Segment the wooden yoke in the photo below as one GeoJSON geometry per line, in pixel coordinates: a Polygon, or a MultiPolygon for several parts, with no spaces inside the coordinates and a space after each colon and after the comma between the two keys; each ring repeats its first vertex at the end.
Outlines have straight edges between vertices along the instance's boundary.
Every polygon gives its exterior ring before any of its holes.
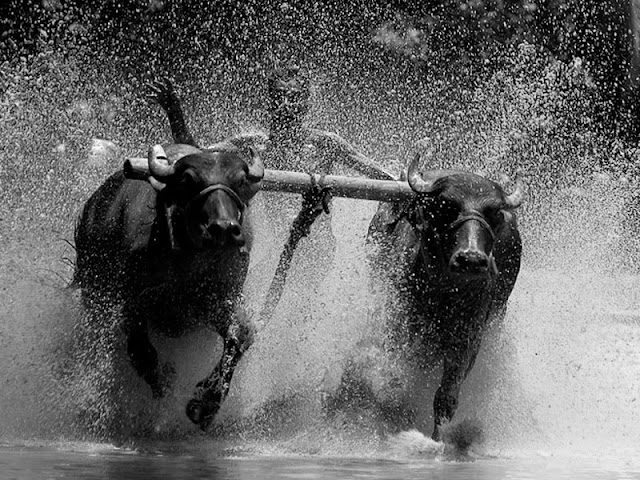
{"type": "MultiPolygon", "coordinates": [[[[297,194],[304,194],[314,187],[325,188],[330,188],[332,196],[386,202],[399,202],[413,198],[415,193],[406,181],[394,180],[377,180],[336,175],[309,174],[297,172],[266,169],[260,188],[265,191],[273,191],[297,194]]],[[[145,180],[149,177],[147,159],[136,157],[126,159],[124,165],[124,173],[127,178],[145,180]]]]}
{"type": "Polygon", "coordinates": [[[320,188],[329,188],[333,196],[387,202],[396,202],[410,199],[414,197],[415,193],[406,181],[386,180],[377,180],[336,175],[328,175],[310,174],[287,171],[270,170],[266,169],[263,181],[262,190],[301,194],[305,193],[314,185],[320,188]]]}

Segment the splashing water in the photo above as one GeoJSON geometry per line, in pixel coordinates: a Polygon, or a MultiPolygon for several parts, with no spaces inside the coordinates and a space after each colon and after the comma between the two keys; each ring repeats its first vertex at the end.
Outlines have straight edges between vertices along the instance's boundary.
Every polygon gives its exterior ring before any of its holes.
{"type": "MultiPolygon", "coordinates": [[[[605,174],[594,169],[605,152],[623,157],[629,153],[610,149],[612,144],[586,123],[577,124],[574,117],[588,113],[589,84],[579,65],[541,64],[527,47],[513,60],[522,71],[498,73],[483,85],[467,91],[452,111],[449,85],[440,80],[396,84],[392,95],[383,80],[362,79],[345,87],[327,80],[315,86],[313,123],[338,132],[386,167],[399,172],[405,157],[429,135],[437,144],[440,166],[513,174],[518,167],[528,171],[529,201],[519,214],[525,245],[523,270],[513,293],[505,323],[489,332],[474,370],[464,385],[457,418],[477,419],[484,425],[484,443],[472,448],[485,455],[531,455],[539,451],[635,457],[640,435],[634,420],[640,417],[638,277],[629,260],[634,252],[624,249],[624,210],[633,185],[617,181],[624,172],[615,169],[605,174]]],[[[156,403],[117,350],[100,344],[119,337],[116,329],[94,337],[84,337],[77,293],[64,288],[72,270],[60,259],[73,259],[73,250],[65,241],[73,238],[74,219],[82,203],[109,173],[119,168],[124,155],[143,153],[149,144],[170,139],[167,123],[157,108],[139,102],[142,93],[122,82],[116,83],[81,60],[44,55],[16,70],[3,99],[7,106],[0,127],[0,224],[3,247],[0,254],[0,442],[98,438],[114,419],[126,427],[121,437],[200,441],[202,437],[184,416],[183,407],[195,382],[211,369],[219,349],[214,334],[194,334],[178,340],[154,338],[161,355],[176,359],[178,379],[173,396],[156,403]],[[93,137],[113,141],[110,155],[89,157],[93,137]],[[82,89],[68,79],[84,78],[82,89]]],[[[325,401],[337,387],[348,360],[359,353],[361,342],[378,331],[373,310],[381,301],[370,293],[364,238],[375,204],[335,199],[330,227],[335,237],[335,260],[330,262],[326,224],[300,248],[281,303],[238,368],[215,430],[227,450],[277,456],[283,454],[425,456],[443,455],[442,447],[413,430],[396,435],[393,424],[375,417],[359,398],[352,407],[328,417],[325,401]]],[[[243,76],[240,68],[214,87],[195,80],[189,91],[199,94],[186,102],[192,113],[194,131],[203,144],[264,123],[264,112],[254,108],[261,90],[254,85],[239,87],[232,81],[243,76]]],[[[272,204],[283,196],[260,194],[252,208],[257,237],[246,291],[252,310],[260,309],[294,210],[284,207],[274,213],[272,204]]],[[[424,394],[425,422],[429,422],[432,395],[424,394]]],[[[373,355],[371,362],[383,365],[386,359],[373,355]]]]}

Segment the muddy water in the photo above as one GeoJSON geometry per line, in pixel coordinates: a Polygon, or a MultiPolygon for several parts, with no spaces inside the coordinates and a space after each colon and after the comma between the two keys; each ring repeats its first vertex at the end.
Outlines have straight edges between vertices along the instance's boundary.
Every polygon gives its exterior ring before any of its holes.
{"type": "Polygon", "coordinates": [[[203,452],[189,454],[181,453],[136,453],[110,450],[87,452],[81,447],[72,451],[56,448],[21,449],[11,448],[0,450],[0,466],[2,470],[2,478],[65,479],[157,479],[212,478],[218,480],[261,479],[269,480],[293,478],[322,479],[330,478],[335,479],[367,478],[377,480],[451,479],[455,480],[484,479],[604,479],[637,478],[638,470],[624,463],[605,459],[544,457],[512,459],[498,458],[481,459],[473,462],[460,462],[359,458],[295,457],[255,457],[247,458],[229,457],[223,458],[203,452]]]}

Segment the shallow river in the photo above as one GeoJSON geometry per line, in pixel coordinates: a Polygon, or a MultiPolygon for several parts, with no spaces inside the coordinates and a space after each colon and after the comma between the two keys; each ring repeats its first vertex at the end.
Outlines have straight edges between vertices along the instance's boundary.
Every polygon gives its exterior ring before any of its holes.
{"type": "Polygon", "coordinates": [[[45,480],[58,479],[167,479],[206,478],[220,480],[271,479],[364,479],[381,480],[446,479],[450,480],[531,479],[623,479],[640,478],[640,465],[638,461],[626,461],[618,459],[566,457],[543,455],[526,458],[481,458],[466,462],[455,461],[410,459],[270,456],[219,456],[209,454],[204,447],[189,453],[171,451],[139,452],[120,450],[103,445],[0,447],[0,478],[45,480]]]}

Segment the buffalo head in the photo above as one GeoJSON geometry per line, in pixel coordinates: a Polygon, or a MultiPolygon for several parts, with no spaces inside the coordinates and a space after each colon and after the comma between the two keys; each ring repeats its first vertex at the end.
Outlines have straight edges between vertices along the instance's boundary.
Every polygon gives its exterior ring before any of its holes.
{"type": "Polygon", "coordinates": [[[438,243],[437,248],[430,248],[431,255],[441,254],[440,259],[432,258],[444,263],[449,272],[466,275],[482,275],[497,273],[493,252],[496,244],[506,228],[511,228],[515,220],[511,211],[522,204],[524,197],[524,187],[521,177],[517,176],[513,193],[507,195],[499,184],[479,175],[460,171],[434,170],[424,172],[418,171],[419,155],[417,155],[408,167],[407,175],[410,186],[418,195],[416,215],[412,222],[423,237],[438,243]]]}
{"type": "Polygon", "coordinates": [[[254,149],[245,152],[232,146],[219,145],[214,149],[201,150],[187,145],[169,145],[166,152],[159,144],[149,149],[148,160],[149,183],[158,191],[158,196],[171,212],[171,224],[176,236],[196,248],[204,248],[243,247],[246,241],[242,225],[244,211],[248,202],[259,190],[264,171],[262,161],[254,149]]]}

